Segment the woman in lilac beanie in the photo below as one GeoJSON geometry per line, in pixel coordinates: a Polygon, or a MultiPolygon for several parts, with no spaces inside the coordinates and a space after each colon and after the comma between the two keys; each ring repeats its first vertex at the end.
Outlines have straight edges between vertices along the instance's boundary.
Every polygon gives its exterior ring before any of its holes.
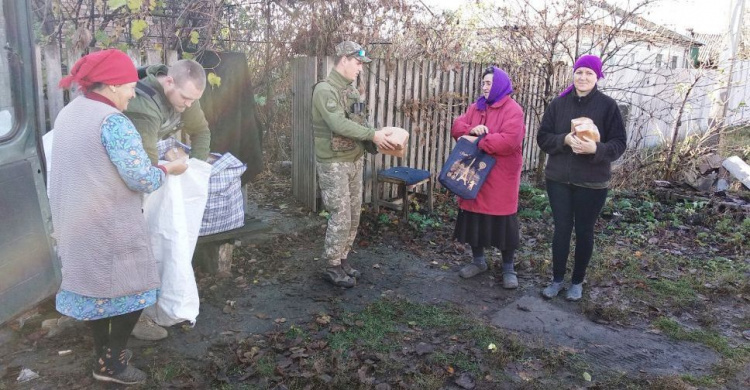
{"type": "Polygon", "coordinates": [[[545,170],[546,186],[554,221],[554,233],[552,246],[553,282],[541,292],[545,298],[553,298],[562,290],[570,248],[570,240],[574,227],[576,232],[575,259],[570,287],[567,290],[567,299],[575,301],[581,299],[585,274],[593,252],[594,240],[594,225],[606,200],[611,174],[611,164],[622,155],[626,147],[626,135],[622,116],[615,101],[597,89],[597,80],[604,77],[601,59],[593,55],[583,55],[575,63],[572,84],[550,103],[543,116],[537,136],[537,144],[549,156],[545,170]],[[592,121],[600,136],[598,141],[577,136],[571,129],[571,119],[587,118],[592,121]]]}

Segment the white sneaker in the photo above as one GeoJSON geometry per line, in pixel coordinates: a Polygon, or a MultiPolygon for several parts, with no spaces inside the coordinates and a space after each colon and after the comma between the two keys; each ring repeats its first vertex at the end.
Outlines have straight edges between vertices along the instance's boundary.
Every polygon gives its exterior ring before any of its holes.
{"type": "Polygon", "coordinates": [[[550,299],[556,297],[563,288],[563,283],[561,282],[552,282],[551,284],[544,289],[541,293],[544,298],[550,299]]]}
{"type": "Polygon", "coordinates": [[[136,325],[131,333],[131,335],[140,340],[154,341],[161,340],[168,337],[168,331],[164,328],[158,325],[145,315],[141,315],[136,325]]]}
{"type": "Polygon", "coordinates": [[[570,301],[579,301],[582,297],[582,289],[583,281],[582,283],[576,284],[571,284],[571,285],[567,290],[566,299],[570,301]]]}

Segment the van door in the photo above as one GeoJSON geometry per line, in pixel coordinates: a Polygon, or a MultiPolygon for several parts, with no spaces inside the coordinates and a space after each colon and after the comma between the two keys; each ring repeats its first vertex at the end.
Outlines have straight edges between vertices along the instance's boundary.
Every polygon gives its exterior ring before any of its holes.
{"type": "Polygon", "coordinates": [[[60,285],[60,268],[50,236],[51,228],[51,218],[45,186],[45,168],[42,161],[41,138],[36,111],[36,97],[32,32],[33,22],[29,7],[31,2],[24,0],[2,0],[0,11],[0,42],[5,46],[0,48],[3,54],[0,58],[0,324],[27,310],[55,293],[60,285]]]}

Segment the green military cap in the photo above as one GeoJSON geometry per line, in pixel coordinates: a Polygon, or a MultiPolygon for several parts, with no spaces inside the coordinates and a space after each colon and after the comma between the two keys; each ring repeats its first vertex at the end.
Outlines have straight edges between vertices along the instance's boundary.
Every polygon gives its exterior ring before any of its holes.
{"type": "Polygon", "coordinates": [[[348,56],[356,58],[365,63],[371,62],[371,59],[367,57],[364,49],[358,44],[352,41],[343,41],[336,46],[336,55],[340,57],[343,56],[348,56]]]}

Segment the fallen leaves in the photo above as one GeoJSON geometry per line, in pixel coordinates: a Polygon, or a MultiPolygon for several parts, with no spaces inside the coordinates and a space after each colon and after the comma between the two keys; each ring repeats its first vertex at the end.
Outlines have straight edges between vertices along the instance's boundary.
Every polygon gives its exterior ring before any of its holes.
{"type": "Polygon", "coordinates": [[[331,318],[330,316],[325,314],[320,314],[316,319],[316,323],[320,324],[321,325],[326,325],[330,323],[331,322],[331,318]]]}

